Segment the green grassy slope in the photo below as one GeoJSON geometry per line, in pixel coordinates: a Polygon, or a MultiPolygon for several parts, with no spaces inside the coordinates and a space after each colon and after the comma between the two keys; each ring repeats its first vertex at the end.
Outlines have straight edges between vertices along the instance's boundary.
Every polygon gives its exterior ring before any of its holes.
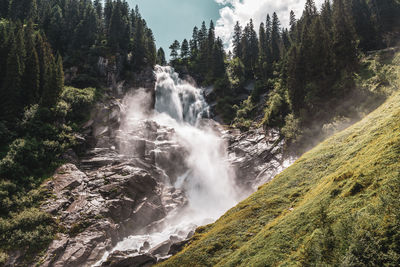
{"type": "Polygon", "coordinates": [[[342,265],[347,266],[378,265],[396,266],[400,258],[400,94],[396,93],[381,106],[361,121],[344,131],[330,138],[302,156],[299,160],[269,183],[263,186],[254,194],[229,211],[215,223],[198,229],[191,243],[180,253],[160,265],[165,266],[290,266],[294,265],[311,266],[342,265]]]}

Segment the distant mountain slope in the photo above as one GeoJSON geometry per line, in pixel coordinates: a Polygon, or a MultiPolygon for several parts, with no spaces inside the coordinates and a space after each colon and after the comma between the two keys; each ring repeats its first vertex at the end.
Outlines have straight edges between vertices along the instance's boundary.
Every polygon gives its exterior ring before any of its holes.
{"type": "Polygon", "coordinates": [[[180,253],[160,265],[163,266],[290,266],[294,265],[313,266],[339,265],[350,266],[395,266],[400,259],[400,93],[396,93],[380,107],[358,123],[322,143],[304,155],[293,165],[250,197],[229,211],[215,223],[198,229],[191,243],[180,253]]]}

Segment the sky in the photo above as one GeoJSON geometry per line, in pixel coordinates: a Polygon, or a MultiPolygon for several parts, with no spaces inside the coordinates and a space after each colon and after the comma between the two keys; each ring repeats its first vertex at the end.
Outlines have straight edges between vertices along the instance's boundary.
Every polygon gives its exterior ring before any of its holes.
{"type": "MultiPolygon", "coordinates": [[[[176,38],[180,42],[185,38],[190,39],[192,34],[193,27],[201,25],[202,21],[207,21],[207,26],[212,18],[216,25],[216,34],[221,37],[225,44],[228,50],[231,48],[231,43],[233,28],[237,20],[242,26],[246,25],[252,17],[258,32],[258,27],[261,22],[265,21],[267,14],[277,13],[282,25],[288,28],[290,10],[293,10],[298,18],[301,16],[306,0],[128,0],[129,4],[133,7],[137,4],[143,17],[153,31],[156,39],[157,47],[162,47],[168,56],[170,52],[168,48],[176,38]]],[[[320,7],[324,0],[315,0],[317,7],[320,7]]]]}

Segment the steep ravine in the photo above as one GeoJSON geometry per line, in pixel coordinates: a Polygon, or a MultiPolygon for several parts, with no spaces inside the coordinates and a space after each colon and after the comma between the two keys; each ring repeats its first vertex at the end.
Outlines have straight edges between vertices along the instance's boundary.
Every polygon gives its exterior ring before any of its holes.
{"type": "Polygon", "coordinates": [[[43,209],[57,218],[63,230],[51,244],[41,262],[41,266],[148,266],[177,252],[191,236],[196,227],[215,221],[221,215],[289,165],[282,155],[282,143],[277,132],[272,131],[268,133],[258,128],[245,133],[222,126],[208,118],[208,106],[203,97],[201,90],[178,78],[177,74],[170,67],[156,67],[156,88],[133,89],[122,99],[114,99],[98,105],[85,127],[90,144],[84,155],[59,168],[52,179],[45,186],[54,193],[54,198],[43,205],[43,209]],[[155,111],[153,109],[155,90],[155,111]]]}

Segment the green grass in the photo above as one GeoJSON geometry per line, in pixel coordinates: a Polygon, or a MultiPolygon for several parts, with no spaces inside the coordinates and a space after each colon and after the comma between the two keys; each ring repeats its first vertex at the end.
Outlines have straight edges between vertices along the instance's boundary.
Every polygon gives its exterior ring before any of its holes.
{"type": "Polygon", "coordinates": [[[328,139],[304,155],[289,168],[248,198],[229,211],[215,223],[198,229],[190,244],[179,254],[160,264],[160,266],[337,266],[363,266],[367,265],[396,266],[400,257],[400,95],[396,93],[377,109],[361,121],[342,132],[328,139]]]}

